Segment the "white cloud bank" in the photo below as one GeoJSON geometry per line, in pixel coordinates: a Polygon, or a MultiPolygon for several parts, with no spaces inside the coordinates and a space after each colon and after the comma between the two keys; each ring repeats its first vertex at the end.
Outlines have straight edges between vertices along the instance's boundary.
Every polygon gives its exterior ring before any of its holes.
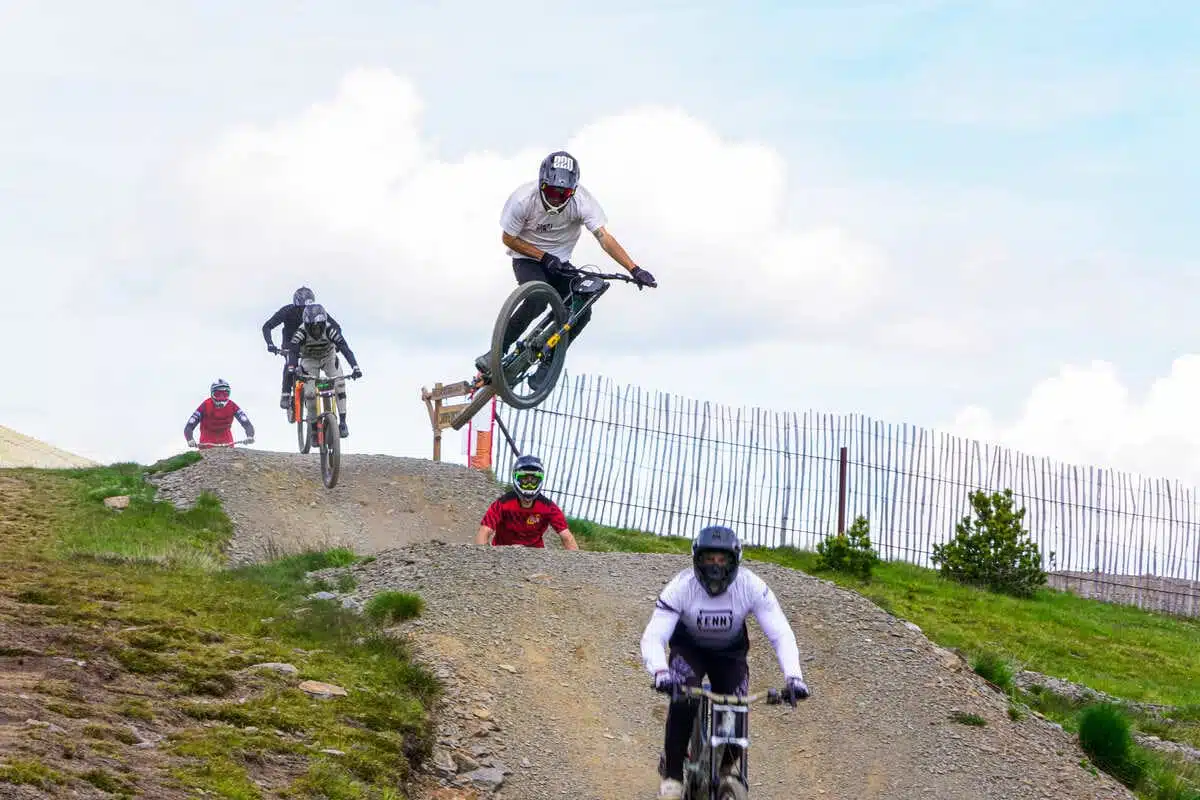
{"type": "MultiPolygon", "coordinates": [[[[593,339],[627,346],[632,335],[668,347],[787,338],[850,321],[881,298],[889,275],[885,255],[838,227],[791,227],[786,222],[788,175],[785,160],[768,146],[727,141],[679,109],[644,107],[592,122],[565,142],[545,141],[514,153],[473,152],[454,162],[438,158],[434,139],[422,130],[423,101],[409,80],[382,69],[362,69],[347,74],[333,98],[268,126],[236,128],[189,161],[183,173],[197,245],[207,267],[200,281],[231,274],[255,295],[306,279],[319,293],[336,284],[340,298],[354,297],[347,326],[385,325],[401,341],[453,340],[465,336],[485,346],[495,311],[514,283],[500,240],[499,212],[510,190],[533,177],[544,153],[565,146],[580,159],[583,183],[599,198],[610,219],[609,227],[635,258],[658,276],[660,289],[639,293],[619,285],[602,301],[605,335],[593,339]]],[[[574,260],[621,271],[585,234],[574,260]]],[[[479,126],[522,125],[537,132],[532,117],[476,121],[479,126]]]]}
{"type": "Polygon", "coordinates": [[[961,435],[999,443],[1032,454],[1049,456],[1066,462],[1103,466],[1153,476],[1179,480],[1200,487],[1200,353],[1177,357],[1168,374],[1155,380],[1140,397],[1129,391],[1113,364],[1098,360],[1086,365],[1069,365],[1034,386],[1016,419],[1002,422],[984,408],[973,406],[963,409],[946,428],[961,435]]]}

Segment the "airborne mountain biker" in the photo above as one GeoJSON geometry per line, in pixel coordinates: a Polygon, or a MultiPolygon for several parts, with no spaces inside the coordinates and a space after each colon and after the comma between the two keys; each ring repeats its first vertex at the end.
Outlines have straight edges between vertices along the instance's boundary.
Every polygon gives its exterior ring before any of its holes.
{"type": "MultiPolygon", "coordinates": [[[[294,371],[297,364],[305,372],[315,376],[323,369],[326,376],[334,379],[339,419],[339,434],[342,439],[348,437],[345,382],[338,357],[339,353],[345,356],[352,368],[353,377],[358,378],[363,375],[355,356],[344,339],[340,329],[320,304],[312,303],[303,307],[302,324],[291,337],[288,358],[289,369],[294,371]]],[[[315,412],[315,387],[311,383],[305,386],[306,413],[311,417],[315,412]]]]}
{"type": "MultiPolygon", "coordinates": [[[[312,290],[304,285],[294,292],[292,302],[283,306],[262,325],[262,332],[269,352],[277,354],[284,352],[290,347],[290,340],[302,322],[303,309],[307,305],[315,302],[315,296],[312,290]],[[283,328],[281,335],[281,347],[275,347],[272,338],[272,331],[282,324],[283,328]]],[[[280,407],[286,410],[290,407],[293,375],[285,360],[282,379],[280,407]]],[[[329,317],[330,324],[336,327],[340,327],[334,318],[329,317]]]]}
{"type": "Polygon", "coordinates": [[[246,434],[246,444],[253,443],[254,428],[245,412],[230,398],[231,390],[229,383],[219,378],[210,385],[210,395],[192,414],[185,425],[184,432],[189,447],[219,444],[230,444],[234,442],[231,429],[234,418],[241,424],[246,434]],[[198,424],[200,431],[199,444],[193,437],[193,433],[198,424]]]}
{"type": "Polygon", "coordinates": [[[490,505],[481,521],[481,525],[475,540],[478,545],[517,545],[531,547],[544,547],[543,538],[548,528],[553,527],[567,550],[578,550],[578,545],[569,529],[565,516],[557,504],[541,493],[545,468],[536,456],[526,455],[515,460],[512,470],[512,489],[501,496],[490,505]]]}
{"type": "MultiPolygon", "coordinates": [[[[741,546],[734,531],[725,526],[710,526],[701,530],[692,544],[693,566],[676,574],[663,589],[641,639],[642,658],[657,691],[673,695],[680,686],[700,686],[706,674],[714,692],[721,694],[746,694],[749,682],[747,615],[753,614],[773,647],[786,679],[784,698],[792,704],[810,695],[803,679],[795,636],[771,588],[757,575],[741,565],[741,546]]],[[[665,728],[659,799],[676,800],[682,797],[683,764],[696,710],[690,703],[670,703],[665,728]]],[[[728,747],[723,772],[741,756],[738,748],[728,747]]]]}
{"type": "MultiPolygon", "coordinates": [[[[631,273],[639,288],[658,286],[653,275],[633,262],[616,238],[606,230],[607,218],[599,203],[579,182],[580,170],[577,160],[566,151],[556,151],[546,156],[540,164],[538,180],[524,183],[511,193],[501,212],[502,241],[511,260],[518,285],[538,280],[548,283],[565,299],[570,290],[571,277],[558,271],[567,265],[584,227],[593,234],[606,253],[631,273]]],[[[504,336],[505,351],[547,307],[526,301],[511,318],[504,336]]],[[[588,309],[571,331],[571,341],[575,341],[589,322],[592,311],[588,309]]],[[[482,377],[489,375],[489,354],[485,353],[474,362],[482,377]]],[[[528,379],[531,388],[537,389],[540,366],[528,379]]]]}

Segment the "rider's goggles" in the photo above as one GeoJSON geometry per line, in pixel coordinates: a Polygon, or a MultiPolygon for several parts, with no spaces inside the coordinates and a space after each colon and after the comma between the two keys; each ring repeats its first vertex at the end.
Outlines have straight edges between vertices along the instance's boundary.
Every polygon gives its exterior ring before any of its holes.
{"type": "Polygon", "coordinates": [[[554,206],[559,206],[567,202],[574,195],[574,189],[568,188],[551,186],[547,184],[542,184],[542,191],[548,203],[554,206]]]}
{"type": "Polygon", "coordinates": [[[544,476],[540,473],[520,473],[515,476],[515,481],[518,487],[522,489],[529,490],[537,489],[542,483],[544,476]]]}
{"type": "Polygon", "coordinates": [[[214,400],[220,401],[224,401],[228,400],[230,396],[230,392],[227,390],[217,390],[211,393],[214,400]]]}

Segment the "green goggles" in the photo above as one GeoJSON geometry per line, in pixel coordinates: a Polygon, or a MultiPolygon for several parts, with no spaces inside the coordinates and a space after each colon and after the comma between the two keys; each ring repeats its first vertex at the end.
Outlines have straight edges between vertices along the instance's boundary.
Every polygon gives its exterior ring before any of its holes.
{"type": "Polygon", "coordinates": [[[514,476],[514,482],[520,489],[530,490],[538,488],[543,483],[544,475],[541,473],[528,472],[524,473],[519,473],[514,476]]]}

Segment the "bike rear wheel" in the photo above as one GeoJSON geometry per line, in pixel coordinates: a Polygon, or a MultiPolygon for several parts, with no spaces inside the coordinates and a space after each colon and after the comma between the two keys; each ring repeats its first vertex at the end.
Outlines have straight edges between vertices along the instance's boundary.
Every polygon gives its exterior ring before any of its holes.
{"type": "Polygon", "coordinates": [[[495,389],[490,385],[485,385],[477,390],[473,399],[451,420],[451,427],[456,430],[460,429],[470,421],[496,394],[495,389]]]}
{"type": "Polygon", "coordinates": [[[323,418],[323,428],[320,445],[320,456],[322,479],[326,488],[331,489],[337,485],[340,469],[340,432],[334,415],[326,414],[323,418]]]}
{"type": "Polygon", "coordinates": [[[543,281],[533,281],[517,286],[505,301],[497,317],[493,333],[490,365],[491,385],[498,396],[508,405],[517,409],[528,409],[539,405],[553,390],[564,365],[570,335],[568,331],[551,344],[548,340],[567,322],[569,315],[562,299],[553,287],[543,281]],[[511,348],[512,356],[504,351],[503,340],[510,320],[516,311],[526,302],[549,305],[548,313],[543,311],[536,320],[530,334],[521,336],[511,348]],[[525,391],[517,391],[536,365],[541,365],[537,389],[527,386],[525,391]]]}

